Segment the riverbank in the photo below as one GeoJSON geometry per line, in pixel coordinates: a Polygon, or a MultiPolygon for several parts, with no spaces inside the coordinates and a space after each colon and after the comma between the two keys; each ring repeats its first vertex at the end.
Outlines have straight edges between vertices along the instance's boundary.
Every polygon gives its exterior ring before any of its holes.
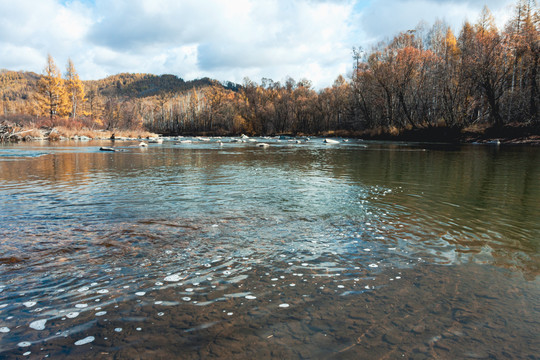
{"type": "MultiPolygon", "coordinates": [[[[315,135],[311,134],[285,134],[292,137],[297,136],[311,136],[353,138],[367,140],[413,142],[435,142],[459,144],[475,143],[517,145],[531,145],[540,146],[540,125],[507,124],[501,127],[491,127],[487,125],[474,125],[466,128],[445,126],[402,129],[392,128],[380,128],[361,131],[350,131],[346,130],[330,131],[315,135]]],[[[156,138],[160,135],[141,129],[115,130],[92,129],[61,126],[50,128],[34,128],[26,126],[19,126],[5,122],[0,124],[0,141],[22,141],[47,140],[51,141],[68,140],[82,140],[135,139],[156,138]]],[[[204,133],[199,135],[209,136],[216,135],[204,133]]],[[[240,136],[240,134],[229,134],[229,136],[240,136]]],[[[188,134],[196,136],[198,134],[188,134]]]]}
{"type": "Polygon", "coordinates": [[[102,140],[115,139],[119,140],[126,139],[135,139],[154,138],[159,136],[157,134],[140,129],[120,130],[86,129],[88,128],[73,128],[62,126],[47,128],[36,128],[25,126],[20,126],[6,122],[0,123],[0,142],[36,141],[45,140],[51,141],[68,140],[102,140]]]}
{"type": "Polygon", "coordinates": [[[349,135],[353,137],[357,137],[367,140],[401,141],[414,142],[433,142],[456,143],[483,143],[540,145],[540,126],[536,125],[508,124],[501,127],[491,127],[487,125],[476,125],[465,128],[440,126],[441,127],[430,127],[399,130],[395,129],[382,129],[370,130],[349,135]]]}

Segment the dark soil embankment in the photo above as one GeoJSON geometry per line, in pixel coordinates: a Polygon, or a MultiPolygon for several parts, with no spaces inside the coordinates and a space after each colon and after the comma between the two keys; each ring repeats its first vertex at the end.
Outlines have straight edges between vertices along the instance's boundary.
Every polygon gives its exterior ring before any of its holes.
{"type": "Polygon", "coordinates": [[[430,127],[411,129],[406,129],[399,131],[382,131],[375,133],[363,133],[360,137],[367,140],[404,141],[411,142],[433,142],[456,143],[484,143],[497,142],[501,144],[521,144],[540,145],[540,125],[530,125],[508,124],[501,127],[471,127],[463,129],[459,127],[430,127]]]}

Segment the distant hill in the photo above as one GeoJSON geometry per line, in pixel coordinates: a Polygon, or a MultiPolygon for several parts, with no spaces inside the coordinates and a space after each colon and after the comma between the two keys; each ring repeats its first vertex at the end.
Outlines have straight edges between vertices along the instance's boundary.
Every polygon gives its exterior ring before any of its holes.
{"type": "Polygon", "coordinates": [[[41,76],[35,73],[18,71],[18,72],[2,69],[0,72],[0,100],[7,101],[12,101],[25,100],[29,99],[34,91],[35,91],[37,82],[41,76]]]}
{"type": "MultiPolygon", "coordinates": [[[[87,92],[91,89],[95,89],[98,95],[105,97],[138,98],[150,97],[161,94],[181,94],[189,91],[193,89],[200,89],[220,83],[209,78],[198,79],[190,81],[186,81],[174,75],[167,74],[163,75],[122,73],[104,78],[105,79],[83,81],[87,92]]],[[[0,72],[0,100],[7,102],[18,102],[27,100],[32,98],[32,94],[37,90],[37,84],[42,75],[31,72],[13,71],[2,69],[0,72]]],[[[230,83],[226,83],[224,87],[236,91],[240,85],[230,83]]]]}
{"type": "Polygon", "coordinates": [[[164,93],[174,94],[175,93],[183,93],[196,88],[202,88],[213,85],[217,82],[208,78],[199,79],[187,82],[180,78],[174,75],[133,74],[127,73],[122,73],[99,80],[84,81],[86,88],[96,87],[99,94],[108,97],[114,96],[125,97],[137,97],[139,98],[152,96],[164,93]]]}

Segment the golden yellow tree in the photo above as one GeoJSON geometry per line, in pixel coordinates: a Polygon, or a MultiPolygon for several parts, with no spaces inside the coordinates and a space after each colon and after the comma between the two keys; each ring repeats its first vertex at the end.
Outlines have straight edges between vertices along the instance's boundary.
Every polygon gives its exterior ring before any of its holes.
{"type": "Polygon", "coordinates": [[[67,94],[69,101],[70,108],[69,112],[71,117],[74,118],[82,113],[83,105],[85,101],[85,91],[83,83],[82,83],[71,59],[68,59],[68,62],[65,75],[65,86],[67,94]]]}
{"type": "Polygon", "coordinates": [[[41,114],[48,114],[52,120],[56,116],[65,116],[69,111],[69,100],[66,93],[62,76],[51,55],[49,54],[47,59],[47,63],[43,71],[43,75],[38,83],[38,102],[41,114]]]}

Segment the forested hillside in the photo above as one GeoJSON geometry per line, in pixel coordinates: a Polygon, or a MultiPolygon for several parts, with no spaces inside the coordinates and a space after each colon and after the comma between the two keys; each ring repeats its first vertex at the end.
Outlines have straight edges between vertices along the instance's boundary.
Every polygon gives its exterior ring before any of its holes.
{"type": "Polygon", "coordinates": [[[317,91],[307,79],[296,80],[289,78],[283,83],[263,78],[260,84],[246,78],[242,85],[224,84],[207,78],[187,82],[173,75],[119,74],[95,81],[80,81],[70,60],[63,76],[50,57],[42,75],[4,71],[0,75],[0,116],[9,119],[20,119],[53,125],[59,122],[109,129],[142,128],[164,134],[236,134],[243,133],[262,135],[286,133],[319,134],[338,132],[368,136],[381,136],[425,129],[446,128],[458,133],[471,127],[501,129],[508,124],[538,130],[540,98],[540,15],[534,0],[517,0],[511,20],[502,29],[496,28],[495,21],[487,6],[475,23],[466,22],[458,32],[442,22],[405,31],[370,49],[352,49],[351,75],[347,78],[339,75],[332,86],[317,91]]]}

